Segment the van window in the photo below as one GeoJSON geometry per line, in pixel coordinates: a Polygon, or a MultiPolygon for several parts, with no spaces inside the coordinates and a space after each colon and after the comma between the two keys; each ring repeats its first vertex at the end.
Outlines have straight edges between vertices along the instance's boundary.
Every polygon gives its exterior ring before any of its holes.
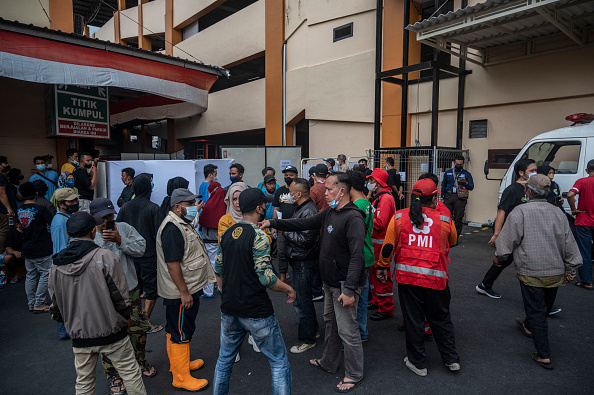
{"type": "Polygon", "coordinates": [[[581,146],[580,141],[565,141],[561,142],[538,142],[531,145],[522,156],[522,159],[531,159],[535,160],[537,166],[548,165],[556,169],[557,174],[576,174],[578,170],[578,163],[581,146]]]}

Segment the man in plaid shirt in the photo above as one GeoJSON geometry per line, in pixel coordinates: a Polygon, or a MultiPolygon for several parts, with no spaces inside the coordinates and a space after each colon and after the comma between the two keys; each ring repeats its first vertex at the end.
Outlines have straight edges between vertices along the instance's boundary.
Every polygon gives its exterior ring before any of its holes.
{"type": "Polygon", "coordinates": [[[549,204],[546,199],[550,188],[550,180],[546,175],[538,174],[529,178],[525,184],[528,203],[517,206],[509,215],[497,240],[495,261],[508,259],[512,255],[520,283],[526,316],[524,320],[517,318],[516,322],[524,334],[533,339],[537,352],[532,354],[532,359],[545,369],[552,369],[553,365],[550,358],[547,317],[552,307],[559,287],[575,279],[576,269],[582,265],[582,259],[566,218],[562,211],[549,204]]]}

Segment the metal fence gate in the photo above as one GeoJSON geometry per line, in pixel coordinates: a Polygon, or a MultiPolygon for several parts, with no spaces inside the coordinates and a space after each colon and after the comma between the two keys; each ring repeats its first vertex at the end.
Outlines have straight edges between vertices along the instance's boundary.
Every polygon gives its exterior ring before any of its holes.
{"type": "Polygon", "coordinates": [[[407,208],[410,204],[410,193],[414,184],[420,175],[424,173],[431,172],[437,175],[440,181],[437,188],[441,188],[441,183],[444,172],[453,167],[455,157],[461,155],[465,157],[465,168],[468,167],[470,159],[469,150],[463,150],[452,148],[430,147],[413,147],[411,148],[401,148],[389,149],[367,150],[368,158],[370,167],[375,168],[379,167],[384,168],[386,158],[390,157],[394,158],[394,164],[396,169],[400,174],[404,189],[405,203],[407,208]]]}

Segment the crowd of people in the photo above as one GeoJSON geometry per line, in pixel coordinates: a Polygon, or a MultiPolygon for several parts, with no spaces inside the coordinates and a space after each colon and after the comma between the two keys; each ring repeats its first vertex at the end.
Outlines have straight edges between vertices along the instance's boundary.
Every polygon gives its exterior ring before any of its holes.
{"type": "MultiPolygon", "coordinates": [[[[167,195],[160,206],[152,202],[153,175],[124,168],[120,176],[124,187],[115,205],[105,197],[93,198],[97,179],[97,159],[90,154],[69,149],[60,175],[51,169],[51,157],[34,157],[35,172],[25,184],[21,172],[9,168],[7,157],[0,156],[0,246],[11,282],[17,282],[26,272],[25,289],[29,311],[38,314],[50,311],[60,339],[72,339],[78,394],[94,392],[96,365],[100,356],[112,395],[147,393],[143,380],[158,374],[146,357],[147,335],[164,329],[150,321],[158,297],[164,301],[167,348],[173,387],[197,392],[208,387],[209,381],[190,374],[204,365],[203,359],[190,359],[190,349],[201,302],[221,293],[221,342],[212,385],[215,394],[228,394],[233,365],[240,360],[239,350],[246,336],[254,351],[264,353],[271,365],[273,394],[291,394],[292,375],[285,343],[267,289],[285,294],[298,316],[297,341],[288,351],[297,354],[312,350],[323,335],[321,357],[309,359],[310,366],[335,374],[344,358],[344,376],[333,388],[340,393],[353,391],[364,378],[364,344],[370,336],[366,320],[383,321],[394,316],[394,281],[397,289],[407,343],[404,365],[419,376],[427,376],[425,340],[433,337],[445,366],[453,373],[461,369],[451,316],[448,268],[450,248],[458,244],[468,194],[474,187],[472,176],[464,167],[464,157],[457,157],[441,181],[432,173],[422,174],[412,187],[408,203],[393,157],[385,158],[384,167],[370,170],[364,157],[351,169],[344,154],[310,167],[309,178],[301,178],[295,166],[284,167],[279,185],[274,167],[263,168],[261,184],[252,188],[242,180],[246,169],[237,162],[229,167],[229,187],[219,184],[217,165],[204,166],[204,180],[196,193],[189,190],[189,180],[173,176],[167,183],[167,195]],[[316,301],[323,301],[323,332],[316,313],[316,301]],[[277,257],[278,269],[271,264],[277,257]]],[[[495,248],[493,264],[475,290],[494,299],[502,297],[492,287],[504,268],[514,263],[527,317],[516,321],[523,334],[533,339],[536,350],[530,357],[543,368],[552,369],[546,317],[561,310],[553,305],[559,287],[579,276],[576,286],[592,290],[592,247],[594,231],[594,159],[587,164],[589,176],[578,180],[566,196],[576,223],[563,212],[561,191],[553,181],[555,170],[548,165],[537,168],[533,160],[519,160],[514,168],[518,181],[505,190],[499,204],[490,245],[495,248]]]]}

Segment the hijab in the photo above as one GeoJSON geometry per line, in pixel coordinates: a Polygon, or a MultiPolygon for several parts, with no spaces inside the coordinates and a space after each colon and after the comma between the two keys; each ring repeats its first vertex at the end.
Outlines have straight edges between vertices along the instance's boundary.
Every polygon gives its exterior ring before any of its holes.
{"type": "Polygon", "coordinates": [[[64,172],[60,174],[58,181],[58,188],[67,188],[66,181],[68,177],[71,173],[67,171],[64,172]]]}
{"type": "Polygon", "coordinates": [[[175,177],[168,180],[167,187],[167,195],[164,199],[161,205],[161,209],[165,216],[167,216],[170,209],[170,205],[171,195],[175,189],[182,188],[188,189],[189,185],[189,181],[182,177],[175,177]]]}
{"type": "Polygon", "coordinates": [[[233,200],[233,194],[238,191],[242,192],[249,187],[245,182],[237,182],[232,184],[229,188],[226,196],[224,200],[227,207],[226,213],[231,215],[231,217],[236,224],[242,220],[242,214],[240,210],[236,209],[233,205],[232,198],[233,200]]]}
{"type": "Polygon", "coordinates": [[[220,183],[216,182],[211,182],[208,188],[209,198],[205,204],[200,215],[199,220],[200,225],[209,228],[217,228],[220,218],[226,214],[227,208],[225,204],[225,192],[220,183]]]}

